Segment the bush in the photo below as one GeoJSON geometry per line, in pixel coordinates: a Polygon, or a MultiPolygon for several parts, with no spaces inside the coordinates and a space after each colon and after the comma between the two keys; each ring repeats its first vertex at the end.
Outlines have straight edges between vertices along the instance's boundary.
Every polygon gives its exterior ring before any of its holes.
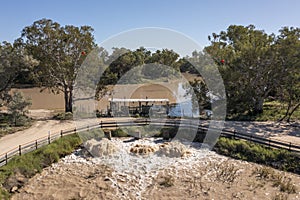
{"type": "Polygon", "coordinates": [[[116,129],[111,131],[112,137],[127,137],[128,136],[126,132],[119,128],[120,129],[116,129]]]}
{"type": "Polygon", "coordinates": [[[14,179],[15,174],[18,173],[27,178],[31,178],[35,174],[42,171],[43,168],[48,166],[57,161],[62,157],[73,152],[77,148],[78,148],[81,143],[80,138],[75,134],[69,135],[57,140],[52,143],[37,150],[18,156],[14,157],[9,161],[7,165],[0,167],[0,185],[3,185],[6,189],[6,190],[0,187],[0,199],[5,198],[5,196],[12,186],[9,180],[14,179]]]}
{"type": "Polygon", "coordinates": [[[258,144],[255,144],[251,142],[247,141],[230,139],[222,137],[218,141],[214,148],[215,151],[220,154],[234,158],[265,165],[273,167],[278,169],[295,173],[300,174],[300,168],[299,155],[285,150],[274,149],[270,149],[258,144]]]}
{"type": "Polygon", "coordinates": [[[73,114],[70,112],[66,112],[68,113],[59,113],[54,116],[53,115],[53,119],[58,120],[72,120],[73,118],[73,114]]]}

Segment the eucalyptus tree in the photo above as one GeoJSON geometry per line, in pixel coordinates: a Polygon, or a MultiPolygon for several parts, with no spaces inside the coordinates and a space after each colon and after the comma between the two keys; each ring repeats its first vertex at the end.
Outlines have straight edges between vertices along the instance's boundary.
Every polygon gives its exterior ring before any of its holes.
{"type": "Polygon", "coordinates": [[[31,70],[34,65],[35,67],[38,63],[37,60],[33,59],[32,56],[29,56],[19,43],[19,41],[17,41],[13,44],[11,44],[7,42],[3,42],[0,46],[0,94],[1,104],[3,104],[10,100],[9,90],[10,90],[15,81],[19,74],[25,71],[31,70]]]}
{"type": "Polygon", "coordinates": [[[228,112],[233,113],[246,114],[244,113],[256,115],[263,112],[263,103],[270,93],[280,82],[280,75],[275,67],[276,61],[276,54],[273,48],[275,37],[273,34],[269,35],[261,30],[257,30],[254,25],[245,26],[230,25],[226,31],[222,31],[218,34],[214,33],[209,38],[211,45],[205,48],[205,49],[219,65],[219,69],[222,75],[226,89],[228,106],[228,112]]]}
{"type": "Polygon", "coordinates": [[[62,25],[49,19],[42,19],[34,22],[32,25],[25,27],[22,31],[21,39],[26,49],[33,57],[39,61],[39,65],[35,67],[32,74],[37,83],[44,89],[48,88],[51,92],[56,93],[63,92],[65,103],[65,112],[72,112],[74,83],[79,69],[87,54],[92,51],[95,46],[93,32],[93,28],[89,26],[82,26],[78,27],[71,25],[60,26],[62,25]]]}
{"type": "Polygon", "coordinates": [[[281,77],[280,81],[281,81],[280,87],[278,87],[277,97],[282,101],[287,104],[285,115],[279,120],[285,120],[289,121],[294,112],[300,107],[300,29],[292,27],[284,27],[279,31],[280,33],[278,36],[275,44],[277,53],[277,70],[281,73],[281,77]]]}

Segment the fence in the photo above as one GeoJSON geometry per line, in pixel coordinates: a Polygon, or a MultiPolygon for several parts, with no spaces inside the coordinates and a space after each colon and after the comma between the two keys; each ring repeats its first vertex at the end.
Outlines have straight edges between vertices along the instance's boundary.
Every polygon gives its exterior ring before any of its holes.
{"type": "MultiPolygon", "coordinates": [[[[215,131],[220,131],[217,129],[213,128],[203,125],[199,125],[198,121],[188,120],[174,120],[176,119],[168,120],[150,120],[144,119],[131,121],[133,120],[114,122],[116,121],[106,122],[101,122],[96,124],[92,124],[86,125],[76,128],[66,130],[62,130],[58,133],[50,134],[47,136],[39,138],[35,140],[18,146],[10,150],[5,153],[0,155],[0,166],[6,165],[12,157],[16,155],[21,155],[28,152],[35,150],[50,143],[55,140],[66,135],[72,134],[80,132],[94,129],[98,128],[107,129],[114,129],[120,127],[143,126],[150,124],[154,126],[173,127],[177,127],[197,129],[197,131],[208,131],[208,129],[215,131]]],[[[300,145],[297,145],[290,142],[286,142],[260,137],[253,134],[247,134],[229,130],[222,130],[221,136],[229,138],[240,139],[246,140],[266,146],[270,148],[274,148],[283,149],[294,152],[300,153],[300,145]]]]}

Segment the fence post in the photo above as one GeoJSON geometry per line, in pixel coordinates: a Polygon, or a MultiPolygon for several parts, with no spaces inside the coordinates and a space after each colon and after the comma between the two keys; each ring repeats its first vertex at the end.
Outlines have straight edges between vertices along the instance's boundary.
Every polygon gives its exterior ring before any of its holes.
{"type": "Polygon", "coordinates": [[[38,147],[38,143],[36,139],[35,144],[36,150],[38,147]]]}
{"type": "Polygon", "coordinates": [[[87,127],[87,131],[89,131],[89,124],[87,127]]]}
{"type": "Polygon", "coordinates": [[[291,141],[289,144],[289,151],[291,151],[291,141]]]}
{"type": "Polygon", "coordinates": [[[6,166],[8,162],[8,157],[6,152],[5,158],[6,166]]]}
{"type": "Polygon", "coordinates": [[[22,155],[21,150],[21,145],[19,145],[19,155],[21,156],[22,155]]]}
{"type": "Polygon", "coordinates": [[[50,140],[50,130],[48,133],[48,143],[49,145],[51,141],[50,140]]]}
{"type": "Polygon", "coordinates": [[[269,148],[271,148],[270,145],[271,141],[270,137],[268,143],[269,141],[269,148]]]}
{"type": "Polygon", "coordinates": [[[76,126],[74,129],[74,133],[76,133],[76,126]]]}
{"type": "Polygon", "coordinates": [[[63,137],[63,131],[62,129],[60,133],[61,137],[63,137]]]}

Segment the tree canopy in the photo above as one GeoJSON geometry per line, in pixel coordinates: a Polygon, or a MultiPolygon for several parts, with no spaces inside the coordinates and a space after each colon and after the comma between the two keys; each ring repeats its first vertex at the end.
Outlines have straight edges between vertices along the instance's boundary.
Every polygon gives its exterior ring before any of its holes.
{"type": "Polygon", "coordinates": [[[60,24],[49,19],[42,19],[37,21],[36,21],[30,26],[25,27],[22,31],[22,35],[21,39],[26,49],[35,59],[39,61],[39,65],[32,70],[32,74],[37,83],[42,87],[50,89],[54,93],[63,92],[65,100],[65,112],[72,112],[73,86],[79,68],[85,58],[85,55],[89,53],[95,46],[93,33],[93,29],[89,26],[76,27],[71,25],[61,26],[60,24]]]}

